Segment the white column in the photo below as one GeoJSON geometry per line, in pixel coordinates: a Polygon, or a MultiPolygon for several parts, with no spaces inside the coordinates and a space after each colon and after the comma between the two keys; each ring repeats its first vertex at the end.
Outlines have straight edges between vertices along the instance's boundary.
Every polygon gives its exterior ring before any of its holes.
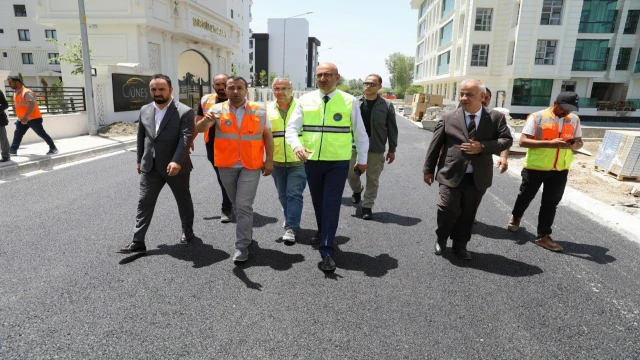
{"type": "Polygon", "coordinates": [[[142,67],[146,68],[150,68],[149,62],[148,39],[148,32],[150,29],[149,27],[142,25],[137,26],[138,36],[138,62],[142,67]]]}

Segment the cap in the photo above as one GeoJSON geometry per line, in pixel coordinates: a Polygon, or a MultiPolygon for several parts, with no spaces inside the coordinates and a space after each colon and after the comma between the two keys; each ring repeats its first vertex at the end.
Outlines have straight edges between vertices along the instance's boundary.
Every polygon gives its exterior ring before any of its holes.
{"type": "Polygon", "coordinates": [[[10,76],[6,79],[8,80],[17,81],[21,83],[23,83],[19,76],[10,76]]]}
{"type": "Polygon", "coordinates": [[[557,96],[556,101],[564,110],[571,111],[578,111],[579,109],[578,104],[579,100],[579,96],[574,92],[562,92],[557,96]]]}

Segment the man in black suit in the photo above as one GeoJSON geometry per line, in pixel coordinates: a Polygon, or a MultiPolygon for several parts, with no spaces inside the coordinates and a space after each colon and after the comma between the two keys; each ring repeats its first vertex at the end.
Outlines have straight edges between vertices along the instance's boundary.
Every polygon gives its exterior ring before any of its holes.
{"type": "Polygon", "coordinates": [[[10,147],[9,141],[7,137],[6,127],[8,124],[8,118],[5,112],[9,107],[8,103],[4,94],[0,89],[0,156],[0,162],[4,162],[9,161],[10,157],[9,151],[10,147]]]}
{"type": "Polygon", "coordinates": [[[149,86],[154,102],[143,106],[140,111],[137,142],[137,172],[141,174],[140,185],[140,196],[137,209],[136,223],[132,242],[118,252],[124,253],[141,252],[146,252],[145,236],[150,223],[158,196],[164,185],[168,184],[177,202],[182,225],[181,243],[186,243],[194,238],[193,228],[194,210],[189,186],[190,174],[192,167],[188,149],[193,137],[195,113],[192,109],[176,100],[171,96],[173,89],[169,77],[162,74],[155,74],[152,78],[149,86]]]}
{"type": "Polygon", "coordinates": [[[435,255],[441,255],[450,236],[453,241],[453,254],[463,259],[470,260],[471,256],[467,249],[467,243],[470,239],[472,227],[478,206],[486,190],[492,185],[493,169],[492,154],[499,154],[511,146],[513,139],[507,126],[504,114],[483,108],[482,103],[486,88],[479,80],[463,80],[460,85],[460,108],[444,114],[436,126],[427,153],[423,171],[425,181],[430,187],[435,178],[439,183],[440,200],[438,204],[435,255]],[[438,166],[437,178],[433,176],[438,166]]]}

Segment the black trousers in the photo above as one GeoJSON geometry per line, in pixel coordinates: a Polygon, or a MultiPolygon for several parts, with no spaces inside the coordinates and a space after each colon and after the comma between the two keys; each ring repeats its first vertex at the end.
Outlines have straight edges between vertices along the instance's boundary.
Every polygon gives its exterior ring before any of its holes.
{"type": "Polygon", "coordinates": [[[144,242],[146,234],[152,218],[157,200],[160,193],[165,184],[168,184],[177,202],[180,219],[183,232],[188,234],[193,232],[194,213],[194,209],[190,191],[190,172],[186,171],[175,176],[168,176],[165,169],[158,169],[154,162],[154,167],[150,172],[141,174],[140,185],[140,195],[138,203],[135,228],[134,229],[133,241],[138,242],[144,242]]]}
{"type": "Polygon", "coordinates": [[[438,241],[445,242],[450,237],[453,241],[453,247],[456,248],[464,249],[471,236],[472,228],[478,207],[486,190],[481,190],[476,187],[472,173],[467,173],[457,187],[452,187],[442,184],[439,185],[439,190],[440,200],[438,204],[436,233],[438,241]]]}
{"type": "Polygon", "coordinates": [[[552,227],[555,217],[557,206],[560,202],[563,196],[567,181],[568,175],[568,170],[560,171],[540,171],[527,169],[523,169],[521,173],[522,181],[519,194],[516,200],[512,214],[516,218],[522,217],[524,213],[536,195],[542,184],[544,184],[542,195],[540,211],[538,217],[537,235],[540,237],[552,234],[552,227]]]}

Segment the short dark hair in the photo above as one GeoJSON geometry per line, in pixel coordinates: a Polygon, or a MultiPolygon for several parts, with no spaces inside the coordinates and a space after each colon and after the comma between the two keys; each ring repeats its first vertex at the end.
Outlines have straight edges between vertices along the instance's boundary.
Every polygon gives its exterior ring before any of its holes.
{"type": "Polygon", "coordinates": [[[8,80],[20,82],[22,85],[23,83],[23,82],[19,76],[10,76],[6,79],[8,80]]]}
{"type": "Polygon", "coordinates": [[[372,77],[372,76],[377,78],[379,82],[378,86],[379,85],[382,85],[382,79],[380,75],[376,74],[370,74],[366,77],[372,77]]]}
{"type": "Polygon", "coordinates": [[[237,76],[232,76],[227,78],[227,83],[229,80],[238,81],[243,81],[246,87],[248,88],[248,84],[246,80],[243,77],[239,76],[235,75],[237,76]]]}
{"type": "Polygon", "coordinates": [[[171,80],[167,75],[158,73],[153,75],[152,76],[152,80],[161,79],[165,80],[168,83],[169,87],[173,87],[172,86],[171,80]]]}
{"type": "Polygon", "coordinates": [[[488,87],[487,87],[485,91],[485,93],[486,93],[490,96],[492,96],[492,93],[488,87]]]}

